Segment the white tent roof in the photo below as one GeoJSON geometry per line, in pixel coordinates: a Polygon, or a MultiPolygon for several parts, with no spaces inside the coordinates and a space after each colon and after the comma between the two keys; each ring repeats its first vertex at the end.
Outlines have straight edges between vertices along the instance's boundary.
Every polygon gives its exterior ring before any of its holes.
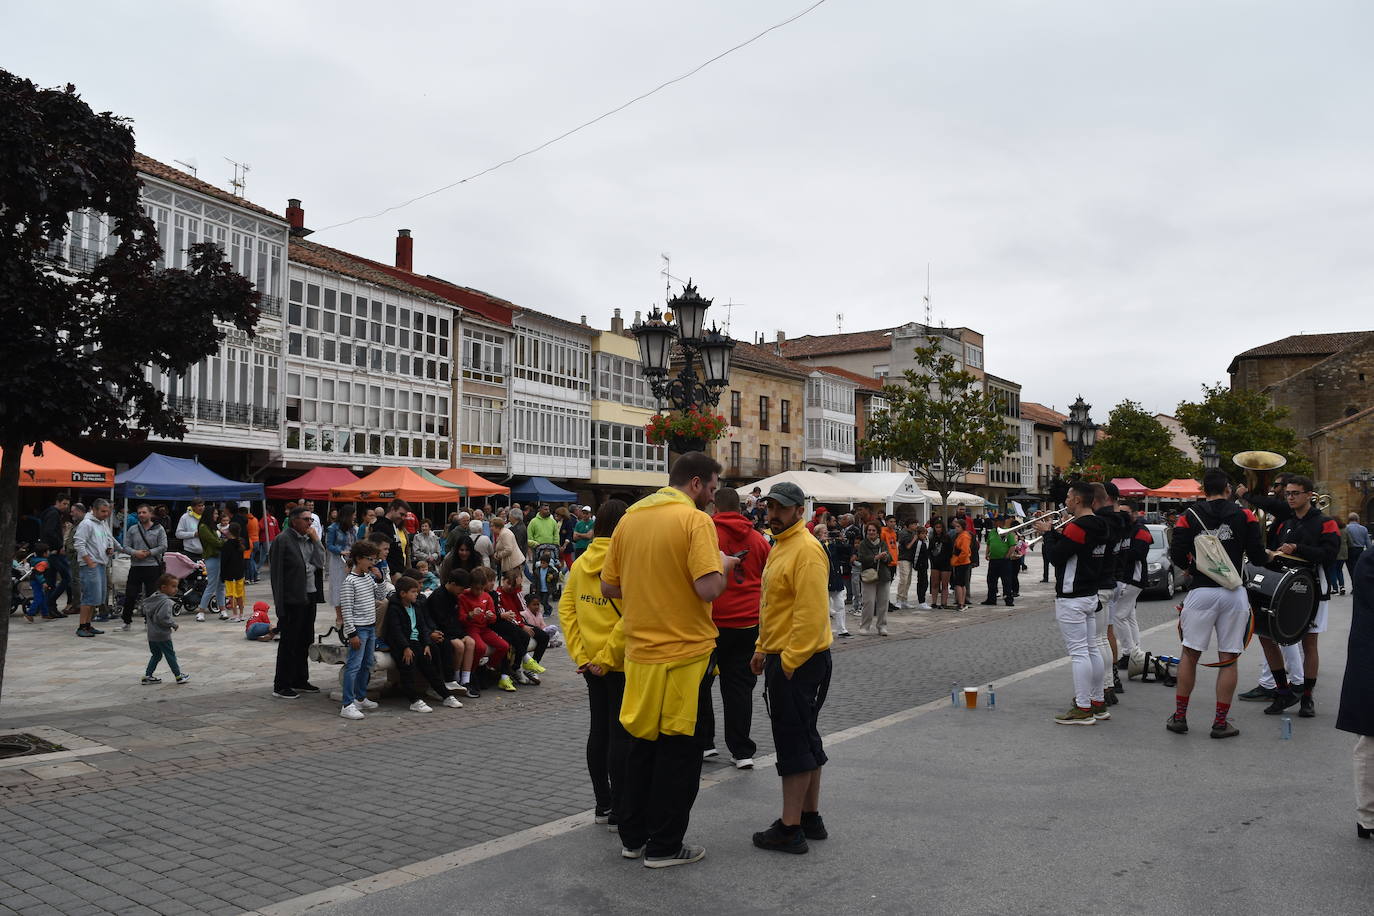
{"type": "Polygon", "coordinates": [[[741,493],[748,493],[757,485],[765,495],[773,485],[784,481],[796,484],[810,500],[821,502],[852,503],[884,503],[891,497],[872,484],[843,479],[843,477],[864,477],[868,475],[845,475],[806,471],[787,471],[740,487],[741,493]]]}
{"type": "Polygon", "coordinates": [[[909,473],[859,472],[839,472],[829,476],[852,482],[885,494],[882,502],[905,503],[927,503],[931,500],[918,485],[914,477],[909,473]]]}
{"type": "MultiPolygon", "coordinates": [[[[952,491],[949,495],[949,506],[984,507],[986,503],[984,497],[961,491],[952,491]]],[[[943,506],[940,495],[937,491],[925,490],[923,492],[933,506],[943,506]]]]}

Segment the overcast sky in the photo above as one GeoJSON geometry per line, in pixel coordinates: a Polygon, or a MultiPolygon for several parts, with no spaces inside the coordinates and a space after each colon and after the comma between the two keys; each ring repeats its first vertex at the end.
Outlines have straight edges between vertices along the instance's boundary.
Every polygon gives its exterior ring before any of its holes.
{"type": "MultiPolygon", "coordinates": [[[[881,327],[921,318],[927,261],[932,265],[935,319],[985,333],[988,370],[1023,383],[1023,397],[1063,408],[1081,391],[1100,420],[1124,396],[1169,413],[1246,348],[1293,333],[1370,328],[1374,285],[1374,98],[1374,6],[1366,2],[1192,2],[830,0],[812,13],[665,91],[532,157],[400,211],[315,235],[322,242],[389,261],[398,227],[414,230],[416,268],[557,315],[605,327],[615,306],[629,314],[663,300],[660,253],[720,304],[732,298],[734,336],[818,333],[881,327]]],[[[395,3],[353,2],[68,3],[4,3],[0,66],[49,86],[73,81],[93,107],[132,117],[143,153],[198,163],[200,177],[227,187],[228,157],[252,164],[247,197],[280,213],[288,196],[303,198],[308,226],[319,228],[376,211],[485,168],[617,105],[806,7],[811,0],[395,3]]]]}

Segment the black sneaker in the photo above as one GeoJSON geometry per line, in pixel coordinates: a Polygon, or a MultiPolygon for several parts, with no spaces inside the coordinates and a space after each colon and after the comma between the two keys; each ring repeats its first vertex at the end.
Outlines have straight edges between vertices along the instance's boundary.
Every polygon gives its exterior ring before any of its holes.
{"type": "Polygon", "coordinates": [[[97,635],[97,631],[90,627],[79,627],[75,632],[76,636],[84,638],[92,638],[97,635]]]}
{"type": "Polygon", "coordinates": [[[480,691],[471,681],[470,683],[462,686],[462,688],[468,698],[478,698],[480,695],[480,691]]]}
{"type": "Polygon", "coordinates": [[[273,689],[272,695],[274,698],[289,699],[294,699],[299,697],[299,694],[293,689],[287,688],[280,690],[273,689]]]}
{"type": "Polygon", "coordinates": [[[320,688],[312,684],[306,683],[307,684],[294,685],[292,689],[297,692],[302,693],[320,693],[320,688]]]}
{"type": "Polygon", "coordinates": [[[1315,710],[1313,698],[1309,695],[1303,695],[1300,700],[1299,717],[1306,718],[1310,718],[1315,717],[1315,710]]]}
{"type": "MultiPolygon", "coordinates": [[[[698,846],[684,845],[678,853],[668,856],[653,857],[645,855],[644,860],[644,866],[648,868],[663,868],[694,863],[704,858],[705,852],[704,847],[698,846]]],[[[626,851],[621,851],[623,857],[626,851]]]]}
{"type": "Polygon", "coordinates": [[[1216,739],[1232,737],[1239,735],[1239,730],[1228,720],[1219,725],[1214,723],[1210,732],[1210,737],[1216,739]]]}
{"type": "Polygon", "coordinates": [[[1186,734],[1188,731],[1188,726],[1186,718],[1180,718],[1175,714],[1166,721],[1166,729],[1177,734],[1186,734]]]}
{"type": "Polygon", "coordinates": [[[154,676],[144,676],[140,683],[144,685],[152,685],[161,684],[162,682],[161,678],[154,676]]]}
{"type": "Polygon", "coordinates": [[[1275,697],[1277,691],[1273,688],[1268,688],[1257,684],[1254,688],[1239,695],[1239,699],[1248,701],[1271,700],[1275,697]]]}
{"type": "Polygon", "coordinates": [[[801,817],[801,825],[804,836],[809,840],[824,840],[828,838],[828,833],[822,817],[818,812],[808,813],[804,812],[801,817]]]}
{"type": "Polygon", "coordinates": [[[799,827],[787,828],[778,818],[767,830],[753,834],[753,844],[761,849],[797,854],[804,854],[810,850],[803,828],[799,827]]]}
{"type": "Polygon", "coordinates": [[[1286,692],[1276,692],[1272,702],[1269,706],[1264,709],[1264,713],[1270,715],[1275,715],[1280,714],[1300,702],[1299,697],[1290,691],[1286,692]]]}
{"type": "Polygon", "coordinates": [[[996,598],[991,598],[980,602],[980,605],[987,606],[994,606],[998,603],[996,598]]]}

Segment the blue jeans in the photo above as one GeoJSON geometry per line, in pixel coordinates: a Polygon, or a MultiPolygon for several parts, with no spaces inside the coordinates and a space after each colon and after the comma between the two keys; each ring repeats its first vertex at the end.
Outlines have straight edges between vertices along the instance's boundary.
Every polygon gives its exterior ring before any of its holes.
{"type": "Polygon", "coordinates": [[[83,606],[100,606],[105,603],[108,580],[106,567],[101,564],[89,566],[82,562],[80,569],[79,577],[81,588],[81,600],[83,606]]]}
{"type": "Polygon", "coordinates": [[[258,640],[270,632],[270,624],[259,622],[250,625],[246,630],[246,639],[251,640],[258,640]]]}
{"type": "Polygon", "coordinates": [[[226,601],[221,576],[221,557],[204,557],[207,579],[198,610],[202,612],[209,610],[209,603],[213,596],[218,602],[218,607],[223,613],[226,601]]]}
{"type": "Polygon", "coordinates": [[[256,550],[252,550],[246,560],[245,567],[245,579],[251,583],[257,581],[259,577],[258,572],[258,567],[256,559],[256,550]]]}
{"type": "Polygon", "coordinates": [[[161,641],[153,641],[149,640],[150,658],[145,670],[145,677],[151,677],[156,669],[160,661],[165,658],[173,674],[178,677],[182,674],[171,640],[161,641]]]}
{"type": "Polygon", "coordinates": [[[365,698],[373,667],[376,642],[376,630],[375,625],[357,627],[355,634],[362,644],[358,650],[350,647],[345,666],[342,687],[343,692],[342,703],[345,706],[365,698]]]}

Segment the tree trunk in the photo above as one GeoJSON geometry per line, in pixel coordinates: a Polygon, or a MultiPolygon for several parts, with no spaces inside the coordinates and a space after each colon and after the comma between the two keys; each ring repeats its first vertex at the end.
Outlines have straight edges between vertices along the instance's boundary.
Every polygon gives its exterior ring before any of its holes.
{"type": "Polygon", "coordinates": [[[16,543],[17,511],[20,470],[24,443],[16,441],[4,441],[3,446],[3,456],[0,460],[0,695],[3,694],[4,668],[7,654],[12,590],[18,587],[12,576],[12,561],[15,555],[16,543]]]}

